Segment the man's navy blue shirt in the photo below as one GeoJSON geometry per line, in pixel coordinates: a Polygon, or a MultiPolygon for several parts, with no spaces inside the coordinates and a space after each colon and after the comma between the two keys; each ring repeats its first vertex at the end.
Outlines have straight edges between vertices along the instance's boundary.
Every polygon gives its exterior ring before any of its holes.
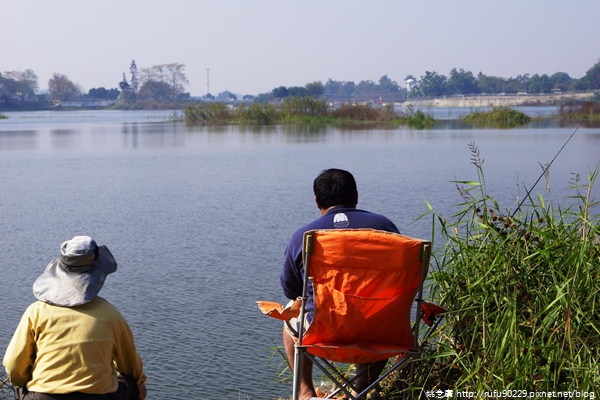
{"type": "MultiPolygon", "coordinates": [[[[385,216],[354,208],[339,206],[328,210],[326,214],[317,219],[298,230],[294,233],[289,241],[284,254],[284,262],[282,272],[280,278],[284,294],[289,299],[295,299],[302,295],[303,277],[304,269],[302,259],[302,248],[303,236],[306,231],[318,229],[352,229],[367,228],[392,232],[399,233],[398,229],[394,223],[385,216]]],[[[307,308],[309,316],[309,321],[312,320],[312,314],[314,309],[312,285],[309,285],[307,308]]]]}

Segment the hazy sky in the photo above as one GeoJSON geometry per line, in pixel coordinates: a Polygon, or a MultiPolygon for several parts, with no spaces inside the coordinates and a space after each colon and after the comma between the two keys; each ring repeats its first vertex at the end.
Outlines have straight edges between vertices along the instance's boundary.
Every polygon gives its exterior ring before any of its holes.
{"type": "Polygon", "coordinates": [[[311,82],[377,80],[384,75],[401,84],[408,74],[420,78],[427,70],[448,76],[452,68],[508,78],[523,74],[566,72],[573,78],[581,78],[600,58],[600,0],[429,0],[304,0],[300,1],[272,0],[0,0],[0,72],[33,69],[43,90],[54,72],[64,74],[86,91],[95,87],[116,88],[134,59],[139,69],[167,63],[183,63],[190,83],[188,90],[193,96],[206,94],[207,88],[207,67],[209,71],[210,92],[215,95],[226,90],[239,94],[260,94],[279,86],[302,86],[311,82]]]}

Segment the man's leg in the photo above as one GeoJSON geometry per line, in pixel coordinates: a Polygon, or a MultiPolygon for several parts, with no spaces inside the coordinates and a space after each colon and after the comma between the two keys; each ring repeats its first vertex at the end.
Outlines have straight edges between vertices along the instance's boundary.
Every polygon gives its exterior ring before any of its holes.
{"type": "MultiPolygon", "coordinates": [[[[300,400],[307,400],[312,397],[316,397],[316,393],[314,387],[312,379],[312,361],[305,357],[303,361],[303,369],[301,374],[300,389],[300,400]]],[[[286,355],[293,373],[295,358],[295,343],[289,332],[288,332],[284,323],[283,332],[283,339],[286,355]]]]}
{"type": "Polygon", "coordinates": [[[357,374],[359,374],[364,370],[368,371],[361,375],[355,382],[356,388],[358,392],[352,394],[356,395],[364,390],[377,379],[385,367],[387,363],[387,359],[367,364],[356,364],[357,374]]]}

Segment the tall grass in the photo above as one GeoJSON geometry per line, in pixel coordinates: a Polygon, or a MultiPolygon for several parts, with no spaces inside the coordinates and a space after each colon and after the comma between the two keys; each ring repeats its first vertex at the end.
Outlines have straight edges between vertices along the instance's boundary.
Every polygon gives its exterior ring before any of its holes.
{"type": "Polygon", "coordinates": [[[449,309],[444,325],[436,333],[434,343],[418,365],[417,381],[413,383],[415,390],[531,390],[548,391],[565,390],[598,391],[600,387],[600,255],[598,202],[591,198],[591,191],[598,174],[598,165],[583,184],[578,174],[569,182],[572,194],[564,199],[567,205],[555,205],[540,194],[516,210],[504,207],[487,194],[482,160],[476,146],[471,144],[472,162],[477,171],[478,180],[455,182],[463,200],[455,214],[447,218],[430,209],[434,219],[433,229],[444,239],[434,256],[431,289],[433,300],[449,309]]]}

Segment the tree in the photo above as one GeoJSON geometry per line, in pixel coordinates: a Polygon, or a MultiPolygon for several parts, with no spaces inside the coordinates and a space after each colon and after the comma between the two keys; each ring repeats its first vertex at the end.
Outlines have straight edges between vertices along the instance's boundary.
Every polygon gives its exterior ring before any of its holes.
{"type": "Polygon", "coordinates": [[[130,65],[131,83],[130,85],[132,90],[136,93],[137,93],[139,88],[138,75],[137,67],[134,59],[130,65]]]}
{"type": "Polygon", "coordinates": [[[587,90],[595,90],[600,89],[600,59],[595,65],[586,72],[586,75],[582,78],[587,84],[587,90]]]}
{"type": "Polygon", "coordinates": [[[378,84],[380,92],[393,93],[397,92],[400,88],[397,82],[391,80],[386,74],[382,76],[379,80],[378,84]]]}
{"type": "Polygon", "coordinates": [[[528,88],[528,92],[541,94],[546,93],[550,93],[553,87],[550,78],[547,74],[542,75],[534,74],[529,81],[528,88]]]}
{"type": "Polygon", "coordinates": [[[570,82],[569,87],[569,91],[577,92],[582,91],[586,91],[588,88],[588,84],[584,77],[580,79],[574,79],[570,82]]]}
{"type": "Polygon", "coordinates": [[[384,101],[398,101],[403,99],[401,98],[406,98],[405,89],[402,89],[398,83],[390,79],[387,75],[383,75],[379,80],[376,90],[380,93],[376,96],[380,98],[384,101]]]}
{"type": "Polygon", "coordinates": [[[231,92],[229,91],[226,91],[219,93],[216,98],[217,100],[228,101],[233,101],[237,100],[237,96],[231,92]]]}
{"type": "Polygon", "coordinates": [[[477,81],[472,72],[461,69],[458,72],[455,68],[451,70],[450,75],[446,83],[447,89],[447,94],[471,94],[480,92],[477,81]]]}
{"type": "Polygon", "coordinates": [[[98,88],[93,88],[89,90],[87,96],[92,99],[109,100],[116,100],[119,96],[120,93],[118,89],[114,88],[115,89],[107,89],[103,87],[98,88]]]}
{"type": "Polygon", "coordinates": [[[319,97],[323,95],[324,91],[324,85],[319,81],[314,81],[316,82],[309,83],[305,85],[305,87],[307,92],[307,96],[312,97],[319,97]]]}
{"type": "Polygon", "coordinates": [[[421,77],[417,86],[419,90],[424,96],[429,97],[443,96],[446,92],[446,84],[447,78],[443,75],[439,75],[434,71],[432,72],[426,71],[425,75],[421,77]]]}
{"type": "Polygon", "coordinates": [[[350,81],[343,83],[343,96],[346,97],[352,97],[356,89],[356,86],[354,82],[350,81]]]}
{"type": "Polygon", "coordinates": [[[281,86],[277,88],[274,88],[272,91],[273,96],[276,98],[284,98],[289,96],[289,91],[286,86],[281,86]]]}
{"type": "Polygon", "coordinates": [[[4,78],[12,79],[18,82],[25,84],[29,92],[33,95],[38,89],[38,78],[34,71],[30,69],[23,71],[6,71],[2,74],[4,78]]]}
{"type": "Polygon", "coordinates": [[[177,96],[183,93],[185,89],[189,82],[185,74],[185,65],[178,63],[174,63],[170,64],[167,64],[164,66],[168,75],[169,83],[171,87],[173,94],[173,100],[175,100],[177,96]]]}
{"type": "Polygon", "coordinates": [[[74,100],[80,97],[82,92],[81,88],[70,80],[65,74],[54,73],[52,77],[48,82],[48,89],[50,94],[50,98],[54,100],[66,101],[70,100],[74,100]]]}
{"type": "Polygon", "coordinates": [[[572,78],[567,73],[563,72],[557,72],[550,76],[550,80],[554,89],[557,89],[563,91],[567,91],[572,80],[572,78]]]}
{"type": "Polygon", "coordinates": [[[490,76],[485,75],[480,72],[477,78],[477,85],[480,91],[484,93],[500,93],[505,92],[506,80],[500,77],[490,76]]]}
{"type": "Polygon", "coordinates": [[[355,100],[363,101],[376,98],[379,94],[377,89],[378,85],[374,81],[370,80],[363,80],[357,84],[353,93],[355,100]]]}
{"type": "Polygon", "coordinates": [[[5,71],[0,77],[0,87],[3,87],[2,91],[5,96],[22,101],[34,97],[38,87],[38,76],[30,69],[23,71],[5,71]]]}
{"type": "Polygon", "coordinates": [[[168,101],[173,99],[173,93],[172,89],[170,85],[164,82],[149,80],[144,83],[141,87],[138,93],[138,99],[141,101],[168,101]]]}
{"type": "Polygon", "coordinates": [[[293,97],[304,97],[308,96],[308,91],[306,87],[293,86],[288,88],[289,94],[288,96],[293,97]]]}
{"type": "Polygon", "coordinates": [[[165,89],[164,85],[169,86],[170,100],[176,100],[178,96],[184,92],[184,88],[189,84],[189,82],[185,74],[185,64],[174,63],[170,64],[155,65],[149,68],[141,68],[139,75],[140,93],[145,85],[147,86],[145,95],[140,97],[140,99],[147,97],[148,91],[153,92],[160,88],[161,97],[165,89]],[[146,85],[150,83],[150,87],[146,85]]]}
{"type": "Polygon", "coordinates": [[[323,94],[325,98],[333,100],[347,101],[352,99],[353,94],[356,86],[354,82],[348,81],[336,81],[329,79],[326,83],[323,88],[323,94]]]}
{"type": "Polygon", "coordinates": [[[124,91],[130,88],[130,84],[127,81],[125,74],[125,72],[123,72],[123,76],[121,81],[119,82],[119,86],[122,91],[124,91]]]}

